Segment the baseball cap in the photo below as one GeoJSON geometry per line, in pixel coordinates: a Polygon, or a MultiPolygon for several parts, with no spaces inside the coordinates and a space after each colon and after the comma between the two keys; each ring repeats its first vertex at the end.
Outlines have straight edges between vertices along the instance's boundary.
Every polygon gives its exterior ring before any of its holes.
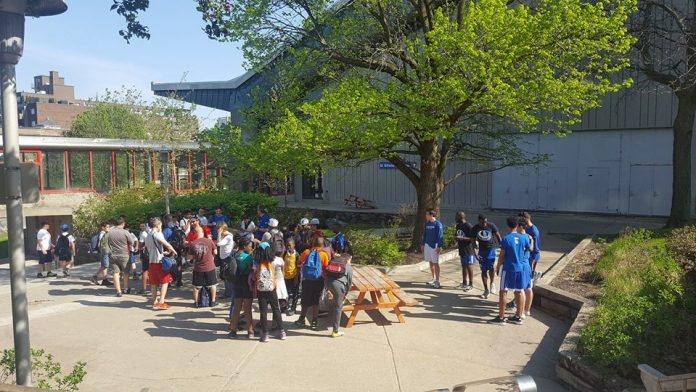
{"type": "Polygon", "coordinates": [[[309,223],[312,225],[319,225],[320,223],[319,219],[317,218],[312,218],[309,223]]]}
{"type": "Polygon", "coordinates": [[[274,228],[278,227],[279,223],[278,219],[272,218],[269,220],[269,227],[273,227],[274,228]]]}
{"type": "Polygon", "coordinates": [[[303,218],[301,219],[299,224],[303,226],[307,225],[309,224],[309,220],[307,218],[303,218]]]}
{"type": "Polygon", "coordinates": [[[62,232],[66,232],[69,231],[69,225],[67,224],[61,224],[60,227],[59,227],[62,232]]]}

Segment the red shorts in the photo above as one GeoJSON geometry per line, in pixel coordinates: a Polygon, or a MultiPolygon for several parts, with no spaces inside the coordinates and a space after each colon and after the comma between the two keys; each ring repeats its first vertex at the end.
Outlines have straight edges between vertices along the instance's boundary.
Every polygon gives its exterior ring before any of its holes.
{"type": "Polygon", "coordinates": [[[160,285],[165,283],[169,283],[173,281],[171,274],[162,270],[162,263],[151,263],[149,266],[149,283],[152,285],[160,285]]]}

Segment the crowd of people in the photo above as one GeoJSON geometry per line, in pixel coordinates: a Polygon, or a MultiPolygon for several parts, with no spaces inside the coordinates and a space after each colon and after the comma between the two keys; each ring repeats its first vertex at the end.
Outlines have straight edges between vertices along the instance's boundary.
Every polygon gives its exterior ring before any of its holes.
{"type": "MultiPolygon", "coordinates": [[[[191,268],[192,307],[217,306],[220,294],[230,300],[229,319],[229,336],[236,339],[241,328],[249,339],[258,334],[261,341],[269,342],[271,330],[275,330],[279,339],[284,340],[287,336],[282,316],[291,317],[296,314],[299,302],[301,309],[295,324],[318,330],[319,307],[322,296],[328,295],[332,300],[331,308],[327,310],[332,320],[331,337],[344,336],[339,326],[344,299],[352,285],[352,245],[343,232],[343,225],[339,220],[329,224],[334,235],[329,239],[320,228],[320,220],[302,218],[299,223],[284,227],[263,208],[259,208],[257,222],[245,215],[235,230],[230,225],[230,219],[217,207],[214,213],[207,216],[204,209],[159,217],[150,218],[148,222],[130,227],[125,216],[101,224],[99,232],[90,239],[90,251],[98,255],[99,267],[90,280],[95,284],[113,287],[117,297],[136,293],[129,282],[141,278],[141,286],[136,294],[151,296],[153,309],[168,309],[167,294],[170,286],[182,287],[184,271],[191,268]],[[259,322],[254,324],[251,304],[254,299],[258,300],[259,322]],[[267,314],[270,306],[273,323],[270,329],[267,323],[267,314]],[[223,290],[217,289],[220,281],[225,285],[223,290]],[[139,261],[141,266],[139,275],[136,268],[139,261]]],[[[509,233],[503,237],[496,225],[480,214],[475,226],[468,222],[462,210],[455,215],[456,226],[453,240],[457,243],[462,269],[462,282],[457,288],[469,293],[473,289],[474,266],[479,263],[483,288],[481,298],[486,299],[492,294],[499,294],[499,314],[489,322],[494,324],[519,323],[530,314],[533,282],[540,276],[535,269],[540,258],[540,233],[527,212],[506,219],[509,233]],[[514,315],[506,319],[505,309],[514,309],[514,315]],[[507,302],[507,291],[514,292],[514,300],[507,302]],[[496,291],[495,276],[500,276],[500,288],[496,291]]],[[[61,233],[55,243],[51,242],[50,225],[45,221],[37,234],[37,250],[39,254],[39,278],[58,276],[51,271],[55,256],[59,261],[63,276],[68,277],[78,248],[67,224],[60,224],[61,233]]],[[[429,262],[432,279],[426,285],[440,289],[440,255],[445,243],[443,224],[437,218],[435,210],[427,210],[422,249],[424,259],[429,262]]]]}

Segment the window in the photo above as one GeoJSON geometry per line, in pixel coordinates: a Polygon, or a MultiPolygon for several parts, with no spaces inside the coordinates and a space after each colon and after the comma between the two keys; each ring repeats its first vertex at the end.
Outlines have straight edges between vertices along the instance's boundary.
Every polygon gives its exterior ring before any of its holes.
{"type": "Polygon", "coordinates": [[[205,167],[204,152],[193,152],[191,161],[192,179],[192,189],[200,189],[205,188],[205,180],[204,175],[205,167]]]}
{"type": "Polygon", "coordinates": [[[89,153],[85,151],[69,151],[68,156],[70,187],[72,189],[91,189],[90,180],[89,153]]]}
{"type": "Polygon", "coordinates": [[[130,152],[120,151],[115,153],[116,159],[116,163],[115,167],[116,171],[115,175],[116,181],[116,186],[120,188],[133,188],[133,168],[132,153],[130,152]]]}
{"type": "Polygon", "coordinates": [[[21,152],[21,161],[25,163],[38,163],[38,152],[21,152]]]}
{"type": "Polygon", "coordinates": [[[110,151],[92,152],[93,179],[95,192],[104,193],[110,192],[112,188],[112,171],[111,160],[112,156],[110,151]]]}
{"type": "Polygon", "coordinates": [[[165,183],[168,184],[171,182],[171,163],[169,159],[169,153],[163,152],[156,155],[158,158],[157,172],[158,171],[156,178],[158,182],[157,183],[163,186],[165,183]],[[166,181],[165,178],[165,173],[166,175],[166,181]]]}
{"type": "Polygon", "coordinates": [[[66,188],[65,177],[65,155],[63,151],[46,151],[42,153],[42,188],[45,190],[60,190],[66,188]]]}
{"type": "Polygon", "coordinates": [[[152,174],[154,170],[152,159],[152,154],[145,152],[141,152],[136,154],[136,186],[140,187],[151,182],[152,180],[152,174]]]}

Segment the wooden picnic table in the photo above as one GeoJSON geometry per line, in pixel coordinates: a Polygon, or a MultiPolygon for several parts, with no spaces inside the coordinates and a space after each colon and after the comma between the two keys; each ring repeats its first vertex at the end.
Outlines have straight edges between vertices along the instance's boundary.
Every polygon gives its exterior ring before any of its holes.
{"type": "Polygon", "coordinates": [[[353,266],[353,275],[351,291],[357,291],[359,293],[354,303],[344,305],[343,312],[351,312],[347,324],[347,328],[352,327],[359,312],[368,310],[379,309],[393,309],[400,323],[405,323],[405,319],[400,309],[401,306],[413,306],[418,304],[418,301],[410,297],[402,291],[399,285],[390,278],[372,266],[353,266]],[[366,298],[369,293],[369,300],[366,298]]]}

